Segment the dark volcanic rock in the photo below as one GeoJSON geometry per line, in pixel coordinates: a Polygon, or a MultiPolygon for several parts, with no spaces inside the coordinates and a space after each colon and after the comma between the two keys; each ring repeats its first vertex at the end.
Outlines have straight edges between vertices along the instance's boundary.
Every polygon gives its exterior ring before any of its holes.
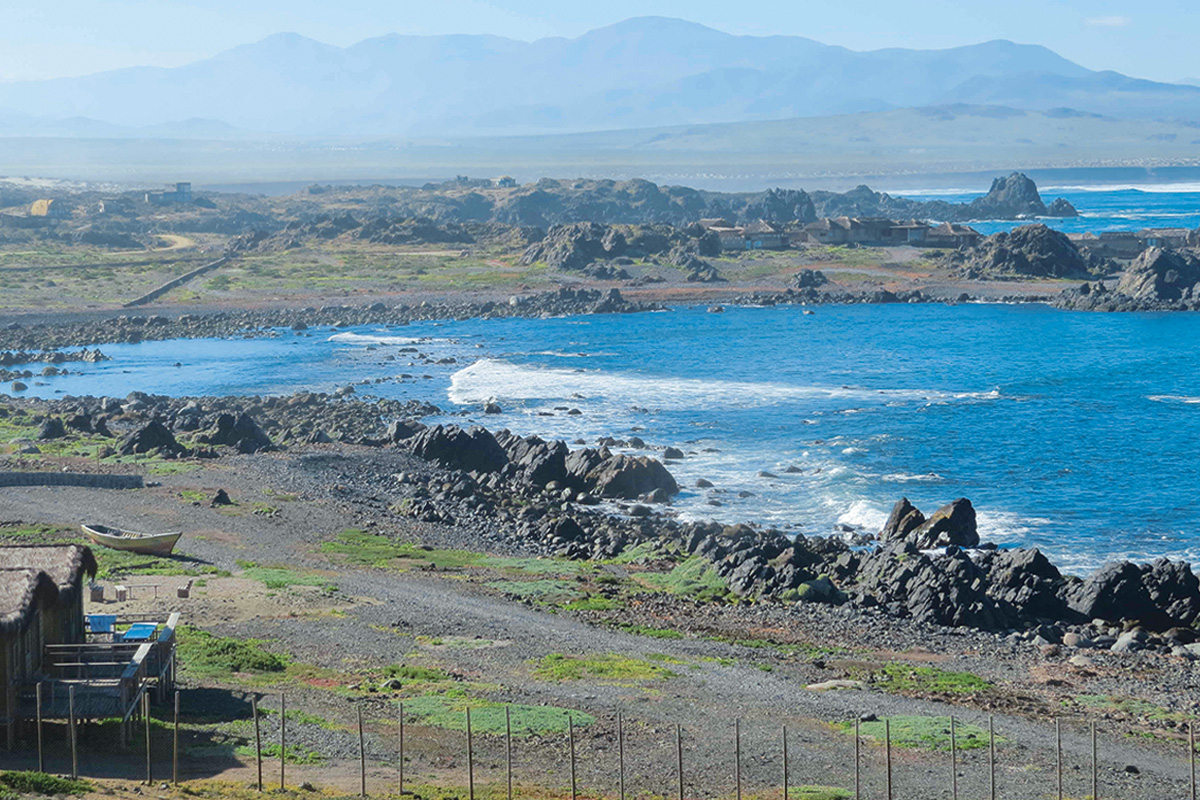
{"type": "Polygon", "coordinates": [[[542,241],[530,246],[521,257],[521,264],[528,265],[544,261],[552,270],[582,270],[597,260],[624,255],[626,243],[622,234],[593,221],[553,226],[542,241]]]}
{"type": "Polygon", "coordinates": [[[407,446],[414,455],[447,467],[461,469],[466,471],[495,472],[503,469],[508,462],[507,456],[492,434],[480,427],[472,427],[468,431],[453,425],[429,427],[407,440],[407,446]]]}
{"type": "Polygon", "coordinates": [[[67,435],[67,430],[61,418],[55,417],[51,417],[44,422],[39,431],[38,440],[50,440],[62,438],[67,435]]]}
{"type": "Polygon", "coordinates": [[[600,497],[634,499],[661,489],[669,495],[678,494],[679,488],[675,480],[661,463],[652,458],[615,455],[603,460],[586,475],[593,491],[600,497]]]}
{"type": "MultiPolygon", "coordinates": [[[[1015,172],[1008,176],[995,179],[987,195],[971,202],[968,207],[971,214],[977,219],[1014,219],[1025,217],[1046,216],[1048,211],[1034,182],[1023,173],[1015,172]]],[[[1059,204],[1059,211],[1066,210],[1059,204]]]]}
{"type": "Polygon", "coordinates": [[[1200,293],[1196,288],[1200,281],[1200,256],[1191,251],[1176,251],[1157,248],[1149,248],[1133,261],[1120,278],[1115,291],[1137,301],[1171,301],[1183,298],[1200,299],[1200,293]]]}
{"type": "Polygon", "coordinates": [[[924,514],[910,503],[911,502],[905,497],[895,504],[884,527],[877,537],[883,542],[902,541],[925,522],[924,514]]]}
{"type": "Polygon", "coordinates": [[[960,498],[934,512],[928,519],[909,534],[908,539],[922,549],[950,546],[973,548],[979,546],[980,540],[977,529],[976,514],[971,502],[965,498],[960,498]]]}
{"type": "Polygon", "coordinates": [[[811,269],[805,269],[798,272],[794,275],[790,285],[794,288],[798,289],[817,288],[825,285],[830,282],[827,277],[821,270],[811,269]]]}
{"type": "Polygon", "coordinates": [[[1060,218],[1074,218],[1079,216],[1077,209],[1066,199],[1061,197],[1055,199],[1046,209],[1046,216],[1060,218]]]}
{"type": "Polygon", "coordinates": [[[176,456],[186,454],[188,450],[178,443],[171,431],[159,420],[153,420],[143,427],[129,434],[119,445],[118,452],[123,455],[130,455],[154,452],[176,456]]]}
{"type": "Polygon", "coordinates": [[[199,442],[212,445],[221,445],[233,447],[240,453],[252,453],[272,448],[273,444],[269,436],[248,414],[243,413],[236,416],[228,413],[218,415],[215,426],[209,431],[196,437],[199,442]]]}
{"type": "Polygon", "coordinates": [[[1065,235],[1042,224],[1017,227],[1010,232],[1001,232],[986,238],[978,245],[962,253],[948,255],[949,264],[957,267],[961,276],[972,279],[1011,279],[1021,277],[1037,277],[1058,278],[1089,277],[1094,266],[1065,235]]]}
{"type": "Polygon", "coordinates": [[[1087,578],[1067,586],[1064,592],[1065,599],[1070,609],[1088,620],[1099,619],[1112,621],[1123,620],[1138,620],[1151,625],[1165,623],[1165,613],[1156,607],[1143,582],[1141,569],[1131,562],[1124,561],[1107,564],[1087,578]]]}

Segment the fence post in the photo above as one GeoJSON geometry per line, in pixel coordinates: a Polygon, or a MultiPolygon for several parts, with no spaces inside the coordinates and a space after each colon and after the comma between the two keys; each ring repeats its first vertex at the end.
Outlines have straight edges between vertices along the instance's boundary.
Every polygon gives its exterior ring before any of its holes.
{"type": "Polygon", "coordinates": [[[38,771],[45,774],[44,749],[43,722],[43,682],[39,681],[36,686],[36,703],[37,707],[36,711],[37,731],[38,763],[38,771]]]}
{"type": "Polygon", "coordinates": [[[854,794],[855,800],[861,800],[860,733],[860,729],[861,717],[856,717],[854,721],[854,794]]]}
{"type": "Polygon", "coordinates": [[[683,800],[684,792],[683,764],[682,755],[682,741],[681,726],[676,724],[676,743],[677,767],[678,789],[678,800],[683,800]]]}
{"type": "Polygon", "coordinates": [[[990,800],[995,800],[996,794],[996,778],[994,722],[994,715],[989,715],[989,796],[990,800]]]}
{"type": "Polygon", "coordinates": [[[75,706],[75,685],[69,687],[68,701],[69,699],[69,740],[72,766],[71,773],[72,779],[78,779],[77,725],[75,706]]]}
{"type": "Polygon", "coordinates": [[[399,795],[403,797],[404,791],[404,705],[402,700],[399,704],[399,732],[398,755],[398,767],[399,795]]]}
{"type": "Polygon", "coordinates": [[[174,717],[172,775],[174,785],[178,786],[179,780],[179,728],[180,706],[180,693],[177,689],[174,693],[174,717]]]}
{"type": "Polygon", "coordinates": [[[623,719],[622,714],[618,711],[617,722],[618,727],[617,732],[618,749],[619,769],[619,800],[625,800],[625,768],[623,726],[623,719]]]}
{"type": "Polygon", "coordinates": [[[506,752],[506,774],[507,800],[512,800],[512,745],[511,722],[511,706],[506,704],[505,708],[506,736],[505,742],[506,752]]]}
{"type": "Polygon", "coordinates": [[[286,743],[286,696],[281,692],[280,699],[281,703],[280,710],[280,790],[285,791],[285,765],[286,743]]]}
{"type": "Polygon", "coordinates": [[[957,777],[956,727],[955,719],[953,715],[950,716],[950,740],[951,762],[951,776],[952,800],[957,800],[958,796],[957,777]]]}
{"type": "Polygon", "coordinates": [[[1092,771],[1092,800],[1099,800],[1098,789],[1098,773],[1097,750],[1097,743],[1096,724],[1093,719],[1091,726],[1092,771]]]}
{"type": "Polygon", "coordinates": [[[473,754],[473,746],[472,729],[470,711],[469,705],[466,709],[467,758],[469,789],[469,800],[474,800],[473,754]]]}
{"type": "Polygon", "coordinates": [[[1189,761],[1190,783],[1190,800],[1197,800],[1197,789],[1195,765],[1195,725],[1194,720],[1189,722],[1189,761]]]}
{"type": "Polygon", "coordinates": [[[1055,717],[1056,743],[1056,772],[1057,800],[1063,800],[1063,757],[1061,727],[1061,718],[1055,717]]]}
{"type": "Polygon", "coordinates": [[[142,697],[142,706],[144,726],[144,733],[146,756],[146,782],[147,786],[152,785],[152,764],[151,741],[151,726],[150,703],[149,693],[143,690],[142,697]]]}
{"type": "Polygon", "coordinates": [[[573,726],[573,720],[569,712],[567,715],[570,759],[571,800],[577,800],[577,781],[576,768],[575,745],[573,726]]]}
{"type": "Polygon", "coordinates": [[[886,794],[887,800],[893,800],[892,781],[892,760],[890,730],[890,719],[885,719],[885,739],[886,761],[886,794]]]}
{"type": "Polygon", "coordinates": [[[251,697],[252,713],[254,719],[255,745],[257,772],[257,788],[259,792],[263,792],[262,763],[262,755],[260,725],[257,701],[257,695],[251,697]]]}
{"type": "Polygon", "coordinates": [[[366,785],[366,767],[365,744],[363,726],[362,709],[361,705],[357,705],[357,712],[358,729],[360,752],[360,796],[364,798],[367,796],[366,785]]]}
{"type": "Polygon", "coordinates": [[[740,718],[735,718],[735,782],[736,800],[741,800],[741,760],[740,755],[741,751],[740,744],[740,718]]]}
{"type": "Polygon", "coordinates": [[[787,732],[786,724],[782,728],[782,745],[783,767],[783,800],[788,800],[789,786],[789,766],[788,755],[787,732]]]}

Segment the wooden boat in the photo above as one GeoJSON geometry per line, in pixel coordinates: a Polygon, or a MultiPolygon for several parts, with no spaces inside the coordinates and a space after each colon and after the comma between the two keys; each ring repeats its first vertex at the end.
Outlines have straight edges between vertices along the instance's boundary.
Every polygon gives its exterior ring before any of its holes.
{"type": "Polygon", "coordinates": [[[86,537],[93,543],[113,549],[142,554],[164,556],[170,555],[182,532],[155,534],[140,533],[96,524],[90,525],[81,526],[86,537]]]}

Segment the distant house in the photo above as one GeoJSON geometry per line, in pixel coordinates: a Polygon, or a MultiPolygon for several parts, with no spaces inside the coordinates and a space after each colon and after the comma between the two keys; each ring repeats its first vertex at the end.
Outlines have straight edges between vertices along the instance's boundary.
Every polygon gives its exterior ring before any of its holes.
{"type": "Polygon", "coordinates": [[[916,245],[924,244],[932,226],[925,222],[913,219],[892,224],[890,228],[886,233],[889,244],[898,245],[903,245],[907,244],[916,245]]]}
{"type": "Polygon", "coordinates": [[[497,188],[514,188],[518,185],[516,179],[506,175],[495,179],[494,183],[497,188]]]}
{"type": "Polygon", "coordinates": [[[173,188],[165,191],[145,193],[145,202],[154,205],[184,204],[191,203],[193,199],[192,186],[191,182],[177,182],[173,188]]]}
{"type": "Polygon", "coordinates": [[[38,199],[31,205],[29,215],[35,217],[42,217],[52,219],[64,219],[69,215],[70,211],[63,201],[52,199],[38,199]]]}
{"type": "Polygon", "coordinates": [[[1139,231],[1137,235],[1144,243],[1145,247],[1174,248],[1187,247],[1193,243],[1195,235],[1194,231],[1184,228],[1155,228],[1139,231]]]}
{"type": "Polygon", "coordinates": [[[972,247],[978,244],[982,237],[980,233],[968,226],[946,222],[932,228],[926,233],[925,243],[930,246],[936,247],[957,248],[972,247]]]}
{"type": "Polygon", "coordinates": [[[781,230],[774,225],[764,220],[759,220],[746,226],[742,230],[745,249],[783,249],[788,244],[788,239],[781,230]]]}
{"type": "Polygon", "coordinates": [[[83,604],[84,577],[96,575],[97,563],[90,549],[79,544],[0,547],[0,685],[3,689],[2,707],[11,747],[15,733],[13,721],[19,716],[17,700],[20,687],[36,679],[43,666],[43,653],[46,645],[83,643],[85,639],[83,604]]]}
{"type": "Polygon", "coordinates": [[[836,219],[828,218],[823,218],[804,226],[802,230],[805,241],[812,243],[832,245],[848,244],[850,240],[851,226],[849,218],[844,217],[836,219]]]}

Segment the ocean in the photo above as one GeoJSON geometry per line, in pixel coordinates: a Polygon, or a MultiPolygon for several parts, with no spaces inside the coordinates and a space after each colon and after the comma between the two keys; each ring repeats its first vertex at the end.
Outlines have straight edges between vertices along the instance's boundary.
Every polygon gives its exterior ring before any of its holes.
{"type": "MultiPolygon", "coordinates": [[[[342,330],[277,331],[275,337],[101,345],[113,360],[95,365],[68,364],[71,375],[31,380],[30,395],[125,395],[134,390],[173,395],[277,394],[358,384],[359,395],[431,401],[446,411],[444,420],[594,444],[601,437],[644,439],[647,454],[674,445],[687,454],[669,467],[685,489],[670,508],[683,518],[749,521],[807,534],[837,535],[842,526],[876,532],[894,502],[904,495],[927,512],[958,497],[969,497],[978,508],[981,536],[1002,546],[1038,546],[1069,570],[1084,573],[1113,558],[1200,558],[1200,499],[1196,494],[1200,428],[1200,314],[1072,314],[1043,306],[964,304],[818,307],[730,308],[722,315],[684,306],[660,313],[545,319],[464,320],[342,330]],[[498,401],[505,413],[483,416],[482,403],[498,401]],[[698,478],[713,482],[712,489],[693,488],[698,478]]],[[[1200,225],[1200,186],[1176,187],[1168,193],[1159,187],[1048,188],[1045,196],[1067,196],[1085,215],[1082,221],[1055,222],[1060,227],[1200,225]]]]}

